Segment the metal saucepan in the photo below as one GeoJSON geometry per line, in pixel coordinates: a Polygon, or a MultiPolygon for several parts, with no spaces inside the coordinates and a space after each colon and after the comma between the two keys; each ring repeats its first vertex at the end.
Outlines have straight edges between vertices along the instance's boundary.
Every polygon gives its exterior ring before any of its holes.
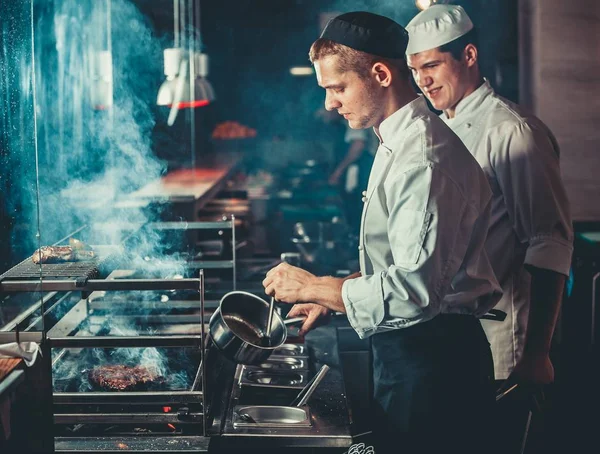
{"type": "Polygon", "coordinates": [[[270,337],[268,344],[264,342],[269,314],[269,303],[259,297],[245,291],[233,291],[224,295],[220,301],[219,307],[213,314],[209,322],[209,333],[213,342],[226,357],[239,364],[253,365],[263,363],[271,354],[274,350],[284,344],[287,338],[287,331],[286,324],[303,320],[303,318],[291,319],[284,322],[278,313],[274,312],[272,317],[270,337]]]}

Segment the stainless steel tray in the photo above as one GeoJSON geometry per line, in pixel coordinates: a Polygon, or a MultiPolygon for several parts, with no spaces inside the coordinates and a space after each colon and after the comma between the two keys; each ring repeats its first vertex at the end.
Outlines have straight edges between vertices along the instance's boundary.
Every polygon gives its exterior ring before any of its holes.
{"type": "Polygon", "coordinates": [[[276,356],[307,356],[307,351],[305,346],[300,344],[284,344],[279,347],[273,351],[271,357],[276,356]]]}
{"type": "Polygon", "coordinates": [[[234,407],[232,420],[234,428],[243,427],[283,427],[287,428],[298,427],[307,427],[311,425],[310,411],[308,407],[274,406],[239,405],[234,407]]]}
{"type": "Polygon", "coordinates": [[[271,356],[268,360],[263,363],[253,366],[253,368],[271,370],[291,371],[298,370],[308,370],[308,357],[278,356],[271,356]]]}
{"type": "Polygon", "coordinates": [[[298,389],[302,389],[308,380],[308,370],[286,370],[264,369],[244,366],[240,379],[240,386],[271,388],[298,389]]]}

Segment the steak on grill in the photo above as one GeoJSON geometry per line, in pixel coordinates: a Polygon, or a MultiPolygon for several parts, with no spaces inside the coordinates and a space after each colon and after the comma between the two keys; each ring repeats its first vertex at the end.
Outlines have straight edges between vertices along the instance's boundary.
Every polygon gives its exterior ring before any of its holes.
{"type": "Polygon", "coordinates": [[[46,263],[56,263],[80,261],[93,259],[95,255],[94,251],[90,250],[78,249],[71,246],[44,246],[33,252],[32,259],[35,264],[46,263]]]}
{"type": "Polygon", "coordinates": [[[160,376],[154,369],[143,366],[106,365],[95,367],[88,372],[89,380],[98,388],[110,391],[125,391],[144,390],[155,385],[164,383],[164,377],[160,376]]]}

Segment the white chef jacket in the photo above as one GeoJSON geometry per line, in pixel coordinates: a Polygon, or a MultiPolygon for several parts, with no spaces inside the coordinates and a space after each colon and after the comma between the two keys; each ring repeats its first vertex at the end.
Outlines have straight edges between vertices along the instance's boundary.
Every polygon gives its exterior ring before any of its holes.
{"type": "Polygon", "coordinates": [[[384,120],[379,127],[380,146],[377,150],[365,197],[361,223],[359,252],[361,277],[345,281],[342,288],[342,296],[350,324],[362,339],[377,332],[410,326],[430,319],[442,312],[483,315],[498,301],[501,291],[484,248],[490,213],[491,191],[484,173],[457,136],[428,108],[424,99],[419,97],[384,120]]]}
{"type": "Polygon", "coordinates": [[[486,80],[476,91],[459,102],[453,120],[441,115],[443,119],[461,139],[479,163],[488,177],[493,193],[491,221],[486,249],[503,290],[503,297],[495,309],[507,314],[504,321],[482,320],[482,324],[492,348],[496,379],[506,379],[522,355],[526,331],[530,292],[530,274],[524,269],[525,264],[569,275],[573,243],[573,232],[567,195],[560,176],[559,159],[559,148],[553,135],[542,122],[513,103],[496,94],[486,80]]]}

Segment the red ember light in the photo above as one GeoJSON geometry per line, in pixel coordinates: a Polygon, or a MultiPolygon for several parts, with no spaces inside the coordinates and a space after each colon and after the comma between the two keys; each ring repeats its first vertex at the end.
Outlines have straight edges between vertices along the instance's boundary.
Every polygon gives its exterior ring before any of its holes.
{"type": "Polygon", "coordinates": [[[168,406],[164,406],[163,408],[163,412],[167,413],[171,411],[172,409],[172,407],[168,406]]]}
{"type": "Polygon", "coordinates": [[[169,423],[166,425],[173,430],[176,430],[176,428],[173,424],[169,423]]]}
{"type": "MultiPolygon", "coordinates": [[[[210,103],[209,102],[208,100],[200,100],[198,101],[181,102],[176,105],[180,109],[189,108],[193,108],[206,106],[210,103]]],[[[167,107],[171,108],[174,104],[168,104],[167,107]]]]}

